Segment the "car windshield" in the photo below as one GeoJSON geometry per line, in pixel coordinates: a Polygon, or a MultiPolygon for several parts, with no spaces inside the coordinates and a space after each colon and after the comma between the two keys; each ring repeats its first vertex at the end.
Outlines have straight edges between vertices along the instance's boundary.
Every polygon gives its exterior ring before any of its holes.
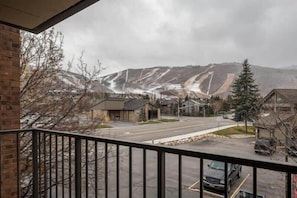
{"type": "MultiPolygon", "coordinates": [[[[224,170],[224,166],[225,166],[224,162],[216,161],[212,161],[209,166],[210,168],[218,170],[224,170]]],[[[230,164],[228,164],[228,170],[230,170],[230,164]]]]}
{"type": "Polygon", "coordinates": [[[262,145],[268,145],[266,146],[270,145],[270,140],[266,139],[259,139],[257,142],[257,144],[262,145]]]}

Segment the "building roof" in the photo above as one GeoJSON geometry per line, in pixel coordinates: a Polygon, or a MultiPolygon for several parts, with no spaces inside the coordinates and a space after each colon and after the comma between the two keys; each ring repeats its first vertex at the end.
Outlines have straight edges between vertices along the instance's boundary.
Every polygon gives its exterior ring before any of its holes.
{"type": "Polygon", "coordinates": [[[8,0],[4,1],[0,1],[0,23],[35,33],[38,33],[54,25],[78,12],[100,0],[45,0],[44,0],[8,0]]]}
{"type": "Polygon", "coordinates": [[[97,110],[135,110],[140,108],[149,103],[149,100],[143,99],[131,99],[115,98],[108,98],[100,101],[90,108],[90,109],[97,110]]]}
{"type": "Polygon", "coordinates": [[[264,101],[265,101],[270,98],[271,95],[273,94],[277,94],[281,96],[283,98],[289,103],[293,104],[297,104],[297,89],[274,89],[264,97],[264,101]]]}
{"type": "Polygon", "coordinates": [[[183,102],[183,104],[190,104],[190,103],[198,105],[201,104],[201,101],[198,101],[193,99],[189,99],[189,100],[183,102]]]}
{"type": "Polygon", "coordinates": [[[124,103],[124,107],[123,110],[135,110],[140,108],[144,106],[149,103],[149,100],[143,99],[132,99],[124,103]]]}
{"type": "Polygon", "coordinates": [[[178,102],[178,100],[174,99],[170,99],[168,100],[163,100],[159,103],[162,103],[160,104],[164,106],[165,105],[177,104],[178,102]]]}

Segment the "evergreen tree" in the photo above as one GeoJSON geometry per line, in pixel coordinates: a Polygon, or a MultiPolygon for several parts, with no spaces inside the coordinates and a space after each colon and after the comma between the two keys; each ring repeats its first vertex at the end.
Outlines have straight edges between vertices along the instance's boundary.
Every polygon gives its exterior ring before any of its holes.
{"type": "Polygon", "coordinates": [[[139,117],[139,121],[146,121],[146,116],[144,107],[143,109],[142,107],[140,113],[139,117]]]}
{"type": "Polygon", "coordinates": [[[247,59],[245,59],[242,65],[243,69],[239,76],[235,81],[232,87],[232,94],[233,104],[235,108],[235,120],[238,121],[244,121],[245,123],[246,133],[247,131],[247,121],[252,119],[256,114],[258,109],[258,104],[257,104],[259,97],[259,91],[258,86],[253,78],[253,74],[251,71],[251,69],[247,59]]]}

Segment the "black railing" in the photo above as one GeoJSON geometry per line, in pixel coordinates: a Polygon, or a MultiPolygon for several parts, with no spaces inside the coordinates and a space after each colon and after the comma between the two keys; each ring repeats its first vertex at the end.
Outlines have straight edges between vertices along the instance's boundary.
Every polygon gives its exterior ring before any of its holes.
{"type": "MultiPolygon", "coordinates": [[[[171,166],[176,166],[176,171],[173,171],[176,176],[173,180],[177,183],[174,196],[180,198],[184,196],[184,186],[183,181],[184,171],[183,167],[188,163],[185,158],[198,159],[197,163],[199,166],[193,174],[199,173],[197,180],[203,180],[205,160],[213,160],[225,162],[225,184],[229,182],[227,178],[227,164],[229,163],[245,165],[252,168],[252,173],[253,177],[251,189],[255,198],[257,194],[258,180],[257,169],[263,169],[280,172],[286,174],[285,187],[285,197],[292,197],[292,174],[297,173],[297,167],[293,164],[280,163],[271,161],[262,161],[188,150],[184,150],[171,147],[162,146],[139,143],[65,132],[46,130],[33,129],[28,130],[1,131],[0,135],[15,134],[18,143],[17,150],[18,172],[19,197],[74,197],[78,198],[83,197],[138,197],[155,197],[164,198],[168,192],[167,179],[166,174],[174,174],[167,169],[171,166]]],[[[197,183],[197,197],[201,197],[205,196],[205,192],[203,182],[197,183]]],[[[226,184],[223,194],[224,197],[229,197],[229,193],[226,184]]]]}

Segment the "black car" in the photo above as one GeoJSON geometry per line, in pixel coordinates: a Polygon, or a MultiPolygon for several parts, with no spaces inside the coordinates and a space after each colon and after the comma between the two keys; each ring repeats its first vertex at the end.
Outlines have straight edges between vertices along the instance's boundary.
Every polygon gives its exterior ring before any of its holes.
{"type": "Polygon", "coordinates": [[[275,139],[273,138],[260,138],[256,140],[254,148],[255,152],[255,153],[259,153],[264,154],[271,155],[276,151],[276,147],[277,143],[275,139]]]}
{"type": "MultiPolygon", "coordinates": [[[[225,189],[225,163],[223,162],[217,161],[213,161],[208,165],[208,169],[205,172],[203,178],[203,183],[204,187],[209,188],[211,188],[220,191],[224,191],[225,189]]],[[[228,186],[227,188],[229,192],[231,189],[231,185],[233,185],[236,180],[237,179],[241,177],[242,166],[237,164],[228,164],[228,186]]]]}
{"type": "MultiPolygon", "coordinates": [[[[254,198],[254,197],[253,193],[246,191],[240,190],[236,196],[234,197],[237,198],[254,198]]],[[[263,195],[257,195],[256,198],[265,198],[265,196],[263,195]]]]}

